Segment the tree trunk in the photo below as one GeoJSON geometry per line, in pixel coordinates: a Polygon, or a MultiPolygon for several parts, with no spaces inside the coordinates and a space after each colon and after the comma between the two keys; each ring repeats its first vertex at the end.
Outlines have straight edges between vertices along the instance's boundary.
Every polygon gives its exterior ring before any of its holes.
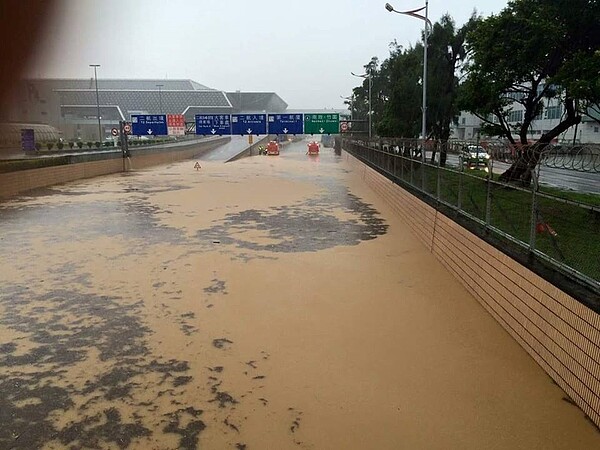
{"type": "MultiPolygon", "coordinates": [[[[569,97],[565,98],[565,110],[567,114],[565,118],[556,126],[551,130],[542,135],[538,141],[532,145],[524,145],[517,158],[509,168],[505,172],[500,175],[499,180],[509,182],[520,182],[525,186],[531,185],[532,173],[540,160],[544,149],[555,138],[572,126],[579,124],[581,120],[581,116],[577,114],[575,107],[575,100],[569,97]]],[[[521,135],[521,142],[526,142],[526,131],[522,130],[521,135]]]]}
{"type": "Polygon", "coordinates": [[[545,143],[539,143],[523,147],[517,158],[507,170],[499,176],[499,181],[512,182],[519,182],[524,186],[528,186],[531,184],[532,174],[541,158],[543,149],[549,144],[545,143]]]}
{"type": "Polygon", "coordinates": [[[440,166],[442,167],[446,167],[447,155],[448,141],[446,140],[447,141],[442,141],[440,151],[440,166]]]}
{"type": "Polygon", "coordinates": [[[437,140],[433,142],[431,157],[430,162],[430,164],[435,165],[435,161],[437,152],[437,148],[438,144],[437,140]]]}

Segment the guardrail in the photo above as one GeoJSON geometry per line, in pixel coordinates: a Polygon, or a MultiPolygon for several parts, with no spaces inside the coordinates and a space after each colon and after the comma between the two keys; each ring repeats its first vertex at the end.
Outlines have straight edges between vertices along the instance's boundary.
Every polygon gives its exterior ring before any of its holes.
{"type": "Polygon", "coordinates": [[[389,142],[378,149],[364,141],[355,141],[344,139],[342,143],[343,149],[409,190],[462,224],[466,223],[477,230],[479,235],[504,250],[508,247],[530,263],[532,258],[580,283],[592,292],[595,302],[600,294],[600,201],[592,205],[579,201],[571,195],[559,196],[540,190],[535,174],[531,188],[496,181],[493,176],[494,156],[472,169],[461,163],[456,168],[440,166],[439,156],[434,163],[422,161],[418,141],[389,142]]]}
{"type": "MultiPolygon", "coordinates": [[[[445,151],[448,155],[458,155],[468,152],[469,146],[480,147],[484,149],[497,161],[512,163],[522,154],[528,154],[527,149],[535,151],[538,165],[543,167],[556,168],[589,173],[600,173],[600,144],[563,145],[551,144],[537,148],[535,143],[528,147],[516,145],[501,141],[462,141],[452,140],[445,143],[434,141],[428,141],[425,145],[425,149],[428,153],[445,151]]],[[[370,146],[384,150],[402,154],[406,156],[420,154],[422,144],[421,140],[413,139],[393,139],[388,138],[369,142],[366,140],[360,141],[370,146]]]]}

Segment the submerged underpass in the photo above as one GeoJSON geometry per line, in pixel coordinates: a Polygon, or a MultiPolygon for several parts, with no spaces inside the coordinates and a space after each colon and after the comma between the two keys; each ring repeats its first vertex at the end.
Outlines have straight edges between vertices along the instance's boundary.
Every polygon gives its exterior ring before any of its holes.
{"type": "Polygon", "coordinates": [[[599,430],[415,236],[409,226],[363,182],[364,171],[325,147],[318,156],[306,156],[306,141],[285,144],[280,156],[256,156],[225,164],[207,154],[198,171],[191,160],[95,178],[48,188],[0,204],[0,448],[181,448],[430,449],[467,448],[588,449],[600,446],[599,430]]]}

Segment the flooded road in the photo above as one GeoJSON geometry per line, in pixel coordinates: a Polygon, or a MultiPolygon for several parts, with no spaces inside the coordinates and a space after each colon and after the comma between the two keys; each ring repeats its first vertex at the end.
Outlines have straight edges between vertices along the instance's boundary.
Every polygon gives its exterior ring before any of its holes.
{"type": "Polygon", "coordinates": [[[279,157],[258,156],[227,164],[207,160],[197,172],[192,161],[53,187],[0,205],[0,449],[118,448],[122,449],[599,449],[600,434],[556,385],[411,234],[409,230],[330,148],[317,157],[306,157],[306,141],[285,146],[279,157]]]}

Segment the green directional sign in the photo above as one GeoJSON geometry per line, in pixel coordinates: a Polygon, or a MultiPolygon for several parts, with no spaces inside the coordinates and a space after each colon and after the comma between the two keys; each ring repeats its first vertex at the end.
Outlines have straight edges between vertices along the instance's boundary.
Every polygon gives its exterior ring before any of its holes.
{"type": "Polygon", "coordinates": [[[304,134],[339,134],[339,114],[337,113],[316,114],[304,113],[304,134]]]}

